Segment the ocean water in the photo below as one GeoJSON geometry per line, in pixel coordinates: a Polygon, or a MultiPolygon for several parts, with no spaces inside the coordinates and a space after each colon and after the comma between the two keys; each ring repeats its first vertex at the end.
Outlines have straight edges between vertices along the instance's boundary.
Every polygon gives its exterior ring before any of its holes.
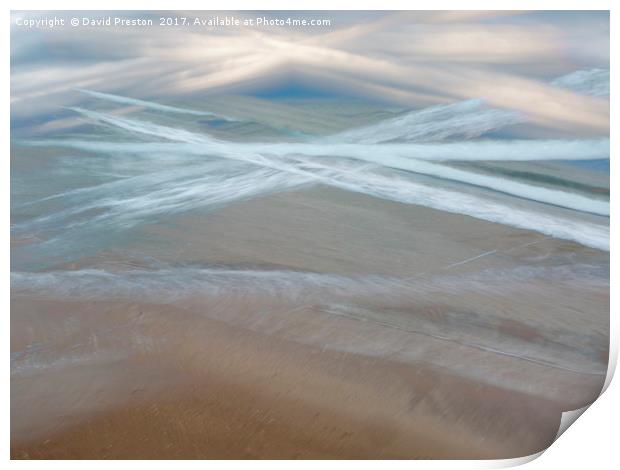
{"type": "Polygon", "coordinates": [[[221,12],[189,11],[174,25],[175,12],[11,12],[10,234],[11,238],[11,452],[13,458],[102,457],[269,457],[502,458],[539,452],[555,439],[561,411],[586,407],[600,395],[608,374],[610,337],[610,124],[609,18],[607,12],[501,12],[417,11],[233,12],[240,25],[209,24],[221,12]],[[152,26],[104,25],[106,18],[153,19],[152,26]],[[288,18],[330,20],[320,25],[282,21],[288,18]],[[72,26],[72,17],[95,22],[72,26]],[[245,22],[261,16],[271,25],[245,22]]]}
{"type": "MultiPolygon", "coordinates": [[[[74,90],[84,101],[53,116],[52,124],[16,122],[11,145],[12,297],[84,302],[119,301],[182,305],[235,325],[335,349],[406,359],[427,357],[429,345],[410,339],[421,335],[431,341],[476,352],[461,364],[456,352],[435,357],[441,367],[456,367],[483,379],[503,384],[502,368],[495,369],[478,360],[477,353],[583,375],[603,378],[607,333],[599,328],[600,319],[608,314],[604,297],[609,285],[609,139],[605,137],[527,136],[528,118],[511,110],[491,108],[478,98],[413,111],[358,101],[332,99],[293,100],[235,96],[218,96],[193,101],[157,102],[89,90],[74,90]],[[362,342],[354,331],[336,337],[330,319],[305,327],[304,314],[358,320],[361,329],[374,325],[362,342]],[[542,340],[531,341],[505,330],[506,319],[534,327],[542,340]],[[431,222],[410,232],[405,219],[396,227],[385,226],[419,214],[431,222]],[[536,248],[549,239],[572,242],[546,250],[536,248]],[[434,233],[434,218],[441,218],[441,231],[434,233]]],[[[556,82],[582,93],[603,96],[608,76],[598,72],[571,75],[556,82]]],[[[16,352],[14,371],[33,360],[32,354],[16,352]]],[[[513,387],[530,387],[515,379],[513,387]]]]}
{"type": "MultiPolygon", "coordinates": [[[[84,96],[84,105],[63,110],[78,121],[72,126],[31,134],[17,132],[12,142],[11,206],[13,246],[13,267],[16,271],[49,269],[94,255],[133,238],[141,227],[181,214],[215,211],[235,202],[320,185],[406,204],[418,205],[528,230],[602,250],[609,250],[609,139],[605,137],[581,139],[535,138],[496,138],[493,133],[526,122],[528,118],[510,110],[492,108],[475,99],[411,111],[333,100],[304,102],[268,101],[242,97],[220,98],[231,103],[228,113],[216,105],[209,111],[209,102],[164,104],[89,90],[74,90],[84,96]]],[[[554,83],[601,97],[609,77],[600,71],[584,71],[557,79],[554,83]]]]}

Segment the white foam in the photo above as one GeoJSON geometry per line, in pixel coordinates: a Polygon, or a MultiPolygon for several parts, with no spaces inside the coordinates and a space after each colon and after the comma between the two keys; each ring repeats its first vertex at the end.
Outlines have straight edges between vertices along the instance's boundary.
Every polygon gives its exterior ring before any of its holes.
{"type": "Polygon", "coordinates": [[[609,70],[603,69],[589,69],[587,70],[579,70],[558,78],[551,82],[555,86],[566,88],[579,93],[602,97],[609,96],[610,92],[610,74],[609,70]]]}
{"type": "MultiPolygon", "coordinates": [[[[369,144],[387,142],[394,140],[417,142],[437,142],[452,138],[475,138],[487,132],[527,121],[527,116],[513,110],[488,107],[482,99],[471,99],[453,103],[445,104],[407,112],[396,117],[336,134],[328,138],[329,142],[364,143],[369,144]]],[[[569,89],[582,94],[603,97],[609,95],[609,70],[597,69],[579,70],[552,80],[551,85],[569,89]]]]}
{"type": "MultiPolygon", "coordinates": [[[[242,152],[251,151],[275,155],[295,154],[313,156],[330,156],[366,159],[380,158],[384,153],[397,157],[438,162],[451,161],[540,161],[597,160],[609,158],[609,138],[569,140],[544,139],[540,140],[493,140],[439,143],[352,144],[290,143],[235,143],[216,140],[210,136],[193,134],[189,136],[169,133],[171,128],[141,121],[142,126],[138,132],[150,135],[158,135],[180,143],[150,142],[143,143],[90,141],[73,139],[61,140],[45,140],[24,142],[25,145],[38,146],[62,146],[80,149],[89,149],[96,152],[129,153],[141,154],[155,152],[172,154],[179,150],[187,154],[202,155],[219,145],[224,145],[242,152]],[[181,145],[187,140],[201,145],[181,145]]],[[[117,122],[118,126],[130,131],[136,130],[135,121],[132,126],[125,117],[117,122]]],[[[100,118],[102,122],[112,122],[100,118]]]]}
{"type": "MultiPolygon", "coordinates": [[[[283,172],[283,181],[289,181],[292,174],[300,178],[296,183],[309,182],[320,183],[346,190],[404,203],[421,205],[449,212],[467,215],[485,220],[536,231],[555,237],[574,241],[598,249],[609,250],[609,226],[590,223],[537,211],[519,208],[473,195],[413,181],[404,177],[385,176],[368,167],[344,167],[328,166],[312,160],[298,160],[279,161],[274,157],[270,159],[264,158],[254,160],[255,164],[265,165],[283,172]]],[[[234,192],[234,183],[229,189],[234,192]]],[[[123,209],[119,204],[118,211],[123,209]]]]}
{"type": "Polygon", "coordinates": [[[200,116],[207,116],[216,117],[222,119],[231,120],[230,118],[218,115],[211,112],[201,111],[164,105],[154,102],[132,98],[111,94],[105,93],[82,89],[77,89],[77,91],[97,99],[122,104],[133,105],[137,105],[142,107],[159,111],[180,114],[184,114],[200,116]]]}
{"type": "Polygon", "coordinates": [[[529,161],[552,160],[584,160],[605,159],[609,157],[609,139],[601,138],[597,139],[567,140],[494,140],[439,143],[354,144],[292,143],[263,144],[259,143],[241,144],[238,148],[242,150],[253,149],[258,152],[281,155],[290,154],[297,154],[321,156],[343,156],[375,161],[388,156],[418,160],[441,161],[529,161]]]}
{"type": "Polygon", "coordinates": [[[450,292],[457,295],[467,292],[489,292],[498,295],[512,294],[519,291],[521,282],[536,287],[535,279],[553,279],[556,284],[591,286],[596,289],[609,283],[599,266],[576,264],[552,266],[521,266],[499,269],[489,269],[470,273],[466,276],[450,274],[448,266],[438,269],[433,275],[404,278],[375,275],[359,275],[351,276],[290,270],[238,269],[222,266],[172,266],[162,262],[145,269],[117,269],[111,270],[92,268],[38,272],[11,272],[11,291],[16,296],[43,296],[56,299],[103,300],[115,299],[132,300],[141,295],[148,296],[149,301],[167,303],[194,297],[240,297],[264,295],[296,303],[310,298],[314,303],[318,297],[327,302],[358,300],[362,302],[374,299],[379,295],[406,304],[424,294],[432,296],[439,292],[450,292]]]}
{"type": "Polygon", "coordinates": [[[397,117],[381,121],[377,123],[343,132],[332,136],[328,140],[332,142],[352,142],[369,144],[387,142],[395,140],[423,142],[428,141],[439,141],[453,137],[470,138],[477,137],[488,131],[525,121],[525,117],[516,111],[487,108],[482,100],[474,99],[445,105],[440,105],[409,112],[397,117]]]}
{"type": "MultiPolygon", "coordinates": [[[[404,149],[394,145],[390,147],[354,144],[341,146],[313,144],[248,144],[228,143],[182,129],[177,129],[161,125],[74,108],[77,112],[110,125],[115,125],[126,130],[159,137],[179,142],[203,144],[205,151],[227,156],[234,156],[238,154],[255,155],[264,153],[280,155],[297,154],[320,156],[328,156],[333,155],[359,159],[376,164],[488,188],[519,197],[603,216],[609,216],[609,202],[568,192],[530,185],[506,179],[424,162],[417,159],[416,150],[428,157],[440,155],[447,157],[451,154],[468,155],[470,159],[479,151],[489,156],[510,146],[504,142],[478,144],[473,142],[457,144],[441,144],[447,149],[442,149],[432,144],[429,149],[419,145],[404,149]],[[412,157],[403,157],[398,154],[410,154],[412,157]]],[[[572,151],[572,156],[578,155],[580,160],[585,156],[600,158],[608,152],[608,142],[604,139],[580,144],[571,141],[565,148],[572,151]]],[[[547,142],[530,145],[538,149],[544,155],[562,155],[547,142]]],[[[529,143],[520,141],[515,154],[527,154],[529,143]]]]}
{"type": "Polygon", "coordinates": [[[14,232],[34,230],[61,225],[63,232],[82,227],[94,229],[103,225],[114,228],[128,228],[141,222],[154,219],[159,215],[186,211],[196,208],[215,207],[234,201],[245,199],[272,192],[298,187],[308,182],[307,178],[299,177],[262,167],[257,168],[244,165],[225,168],[220,165],[206,163],[176,170],[168,169],[131,178],[124,179],[87,188],[80,188],[35,201],[29,204],[39,203],[52,199],[65,199],[67,208],[53,213],[13,225],[14,232]]]}
{"type": "MultiPolygon", "coordinates": [[[[135,303],[136,299],[147,298],[150,303],[173,304],[216,320],[305,344],[315,344],[324,348],[409,361],[429,358],[428,351],[440,347],[442,354],[431,355],[433,363],[448,368],[459,368],[465,364],[469,373],[483,380],[506,384],[505,368],[490,370],[474,356],[463,357],[463,350],[474,350],[512,361],[524,361],[581,374],[604,375],[605,369],[588,337],[573,338],[556,329],[541,332],[542,338],[552,335],[560,340],[552,342],[529,341],[501,330],[501,316],[485,313],[484,303],[471,310],[461,302],[466,292],[476,292],[492,299],[513,298],[526,292],[535,304],[543,304],[549,297],[548,286],[539,289],[539,279],[561,288],[599,291],[608,285],[607,277],[588,265],[574,263],[558,266],[522,266],[506,269],[491,269],[455,276],[446,272],[406,279],[382,276],[350,276],[296,271],[176,266],[161,264],[144,269],[82,269],[73,271],[11,272],[11,295],[17,298],[75,300],[119,300],[135,303]],[[412,308],[430,302],[435,304],[438,294],[445,300],[438,305],[439,315],[428,315],[426,309],[412,308]],[[334,337],[333,328],[341,325],[343,316],[349,324],[334,337]],[[307,324],[310,312],[321,320],[307,324]],[[456,349],[445,349],[445,342],[457,345],[456,349]],[[458,300],[458,307],[450,307],[450,299],[458,300]]],[[[31,372],[32,366],[41,367],[57,365],[37,361],[38,353],[46,344],[38,344],[12,355],[12,371],[31,372]]],[[[515,308],[531,309],[531,302],[520,307],[515,308]]]]}
{"type": "MultiPolygon", "coordinates": [[[[523,198],[598,215],[609,216],[609,202],[569,192],[532,185],[508,179],[430,163],[422,160],[479,161],[582,160],[606,158],[609,153],[609,139],[598,139],[571,141],[545,140],[541,141],[496,141],[432,144],[391,144],[371,145],[349,144],[247,144],[227,143],[185,131],[157,125],[122,118],[116,119],[96,113],[89,112],[85,114],[107,123],[113,123],[124,129],[149,135],[157,135],[171,140],[195,144],[180,147],[168,144],[133,144],[74,141],[62,141],[61,145],[87,150],[131,153],[160,152],[184,152],[189,154],[256,153],[281,156],[293,154],[320,157],[334,156],[352,158],[384,166],[479,186],[523,198]]],[[[58,141],[42,141],[39,145],[59,145],[58,141]]]]}
{"type": "Polygon", "coordinates": [[[489,221],[535,231],[558,238],[570,240],[595,248],[609,251],[609,226],[590,223],[537,211],[532,209],[523,209],[474,195],[411,181],[404,178],[388,177],[369,171],[353,173],[339,170],[327,166],[317,167],[314,171],[321,182],[347,190],[366,194],[385,199],[412,204],[416,204],[453,213],[462,214],[489,221]]]}

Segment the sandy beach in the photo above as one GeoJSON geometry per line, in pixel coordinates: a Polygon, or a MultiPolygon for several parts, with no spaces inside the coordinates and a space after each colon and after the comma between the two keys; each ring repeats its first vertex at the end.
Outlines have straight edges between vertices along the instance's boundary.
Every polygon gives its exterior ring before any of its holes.
{"type": "MultiPolygon", "coordinates": [[[[13,382],[13,405],[21,412],[13,420],[12,456],[18,458],[456,458],[486,458],[514,456],[538,451],[551,442],[558,426],[560,404],[437,371],[423,365],[404,365],[396,362],[298,345],[171,309],[147,305],[104,304],[92,305],[51,305],[60,312],[122,317],[129,322],[124,334],[98,335],[72,365],[50,365],[48,374],[29,372],[13,382]],[[130,358],[100,352],[107,347],[117,350],[119,341],[130,358]],[[61,397],[48,391],[61,387],[61,397]],[[47,390],[40,398],[35,390],[47,390]],[[98,360],[88,354],[100,354],[98,360]]],[[[13,305],[17,309],[35,309],[41,305],[25,303],[13,305]]]]}
{"type": "Polygon", "coordinates": [[[11,11],[10,222],[10,454],[12,459],[510,459],[540,453],[555,442],[564,412],[580,409],[596,401],[606,380],[610,349],[610,84],[608,11],[388,11],[36,11],[11,11]]]}
{"type": "MultiPolygon", "coordinates": [[[[11,458],[77,458],[507,458],[528,455],[546,448],[556,436],[562,411],[579,408],[595,400],[603,384],[607,363],[609,316],[608,253],[526,231],[412,205],[406,205],[319,187],[237,202],[204,218],[179,216],[161,224],[146,226],[140,244],[141,255],[190,269],[212,267],[210,287],[189,289],[186,294],[171,277],[148,296],[141,292],[114,294],[116,285],[80,284],[70,297],[51,284],[27,290],[14,280],[12,300],[11,458]]],[[[153,272],[114,251],[63,268],[63,272],[103,268],[121,275],[141,276],[139,286],[152,281],[153,272]]]]}

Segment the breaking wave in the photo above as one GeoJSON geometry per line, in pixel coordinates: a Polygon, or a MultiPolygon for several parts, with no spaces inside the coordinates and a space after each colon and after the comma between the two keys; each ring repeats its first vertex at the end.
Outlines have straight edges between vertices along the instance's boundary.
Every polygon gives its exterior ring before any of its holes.
{"type": "Polygon", "coordinates": [[[579,93],[595,96],[605,97],[610,95],[610,74],[609,70],[601,69],[590,69],[588,70],[580,70],[558,78],[551,82],[555,86],[566,88],[579,93]]]}
{"type": "MultiPolygon", "coordinates": [[[[207,156],[216,156],[252,164],[307,178],[311,182],[318,182],[401,202],[418,204],[442,210],[468,215],[482,219],[537,231],[548,235],[571,240],[600,249],[608,249],[608,227],[577,221],[555,215],[513,207],[493,200],[436,187],[402,178],[389,178],[363,167],[352,173],[349,168],[343,170],[333,165],[331,160],[321,157],[321,152],[314,152],[314,157],[305,159],[295,158],[286,144],[282,147],[239,144],[221,141],[205,135],[148,122],[83,110],[83,114],[107,125],[115,126],[130,132],[159,137],[186,145],[176,150],[183,151],[189,143],[198,146],[193,152],[202,152],[207,156]],[[280,148],[280,155],[270,155],[264,148],[280,148]]],[[[381,165],[486,187],[502,192],[542,202],[601,215],[609,215],[609,202],[585,197],[577,194],[529,185],[502,178],[474,173],[410,158],[379,155],[371,159],[366,154],[353,157],[381,165]]],[[[122,144],[108,144],[108,148],[117,145],[116,151],[122,150],[122,144]]],[[[80,142],[72,142],[73,146],[78,147],[80,142]]]]}
{"type": "Polygon", "coordinates": [[[233,120],[230,118],[221,116],[211,112],[201,111],[164,105],[154,102],[132,98],[111,94],[105,93],[82,89],[78,89],[79,92],[94,98],[120,104],[135,105],[158,111],[199,116],[210,116],[220,119],[233,120]]]}
{"type": "Polygon", "coordinates": [[[397,117],[364,127],[351,130],[332,136],[330,140],[336,142],[355,142],[365,144],[383,143],[397,140],[422,142],[427,141],[440,141],[450,138],[474,138],[492,130],[525,121],[525,117],[519,113],[511,110],[506,110],[487,108],[482,100],[474,99],[445,105],[439,105],[417,111],[413,111],[397,117]]]}
{"type": "MultiPolygon", "coordinates": [[[[242,143],[223,140],[185,129],[76,107],[70,109],[97,123],[126,133],[131,137],[147,137],[149,142],[118,142],[74,139],[30,141],[23,145],[72,148],[100,154],[123,161],[145,158],[157,164],[153,170],[119,178],[113,181],[65,191],[29,201],[18,207],[64,201],[64,206],[50,213],[15,223],[13,233],[55,229],[59,232],[102,226],[125,228],[168,214],[221,205],[237,200],[314,184],[321,184],[407,204],[415,204],[538,232],[604,250],[609,250],[609,229],[606,220],[582,219],[568,212],[544,207],[549,205],[605,217],[609,216],[609,202],[605,197],[564,190],[566,186],[538,185],[455,166],[452,162],[567,160],[609,159],[609,139],[555,140],[480,140],[460,142],[443,141],[455,137],[474,138],[491,129],[520,121],[523,117],[513,111],[487,108],[481,100],[468,101],[415,111],[359,129],[354,129],[317,140],[285,143],[242,143]],[[536,202],[529,205],[513,201],[495,192],[536,202]],[[468,185],[470,190],[461,191],[452,182],[468,185]]],[[[609,75],[595,70],[577,72],[558,79],[552,84],[599,96],[609,75]]],[[[150,109],[180,114],[199,115],[212,114],[81,89],[91,97],[123,104],[136,104],[150,109]]]]}

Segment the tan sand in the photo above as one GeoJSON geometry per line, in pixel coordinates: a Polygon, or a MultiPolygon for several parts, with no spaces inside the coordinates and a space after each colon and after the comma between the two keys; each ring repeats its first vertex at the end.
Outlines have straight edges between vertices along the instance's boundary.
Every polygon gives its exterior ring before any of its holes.
{"type": "MultiPolygon", "coordinates": [[[[34,294],[13,296],[11,318],[11,458],[505,458],[527,455],[548,447],[557,432],[562,410],[576,409],[594,401],[602,386],[607,360],[609,329],[609,288],[606,280],[497,279],[489,289],[454,287],[439,290],[394,291],[394,295],[380,296],[355,292],[345,293],[358,309],[352,312],[330,303],[318,292],[301,305],[280,296],[200,296],[166,305],[139,298],[129,301],[52,300],[34,294]]],[[[418,279],[426,289],[444,276],[467,279],[488,269],[532,268],[577,263],[608,266],[608,254],[532,233],[460,216],[320,188],[256,199],[230,206],[203,219],[177,218],[166,225],[152,226],[136,248],[165,262],[299,269],[345,275],[368,274],[418,279]]],[[[135,262],[114,252],[67,267],[92,266],[123,270],[135,262]]]]}
{"type": "MultiPolygon", "coordinates": [[[[93,337],[77,354],[73,366],[51,365],[41,374],[35,367],[12,374],[12,458],[472,458],[512,457],[532,453],[546,446],[555,436],[560,416],[558,403],[443,373],[423,365],[404,365],[389,361],[304,346],[236,328],[169,307],[104,303],[87,305],[45,302],[44,308],[53,313],[53,322],[89,316],[81,328],[105,331],[105,326],[125,319],[123,329],[93,337]]],[[[14,311],[35,310],[43,307],[32,300],[14,303],[14,311]]],[[[45,354],[45,360],[68,356],[68,344],[45,354]]]]}

